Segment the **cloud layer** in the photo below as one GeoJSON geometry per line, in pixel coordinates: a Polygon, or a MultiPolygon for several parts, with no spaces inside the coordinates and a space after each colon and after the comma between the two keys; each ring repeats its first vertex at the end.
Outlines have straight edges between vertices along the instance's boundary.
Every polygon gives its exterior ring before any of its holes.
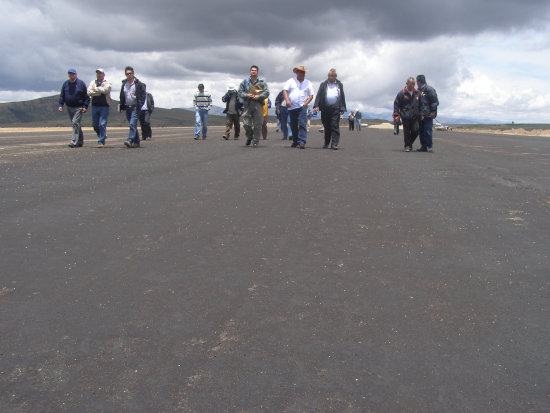
{"type": "Polygon", "coordinates": [[[8,17],[1,28],[3,62],[0,68],[0,97],[3,101],[55,93],[65,78],[67,67],[76,67],[85,83],[93,79],[95,67],[104,67],[117,89],[127,63],[135,67],[137,76],[147,83],[160,107],[188,107],[197,82],[205,82],[216,100],[220,98],[227,84],[240,82],[247,74],[250,64],[257,64],[274,93],[280,90],[295,64],[303,64],[310,69],[308,77],[315,83],[323,81],[330,66],[337,68],[351,105],[368,111],[383,112],[388,111],[398,90],[409,75],[424,73],[440,95],[442,111],[450,116],[485,117],[506,121],[511,107],[517,119],[550,121],[544,110],[550,103],[550,95],[547,91],[549,66],[539,57],[550,50],[549,33],[550,4],[546,1],[519,2],[515,1],[416,1],[406,5],[399,1],[285,1],[252,3],[248,1],[180,1],[176,0],[115,2],[101,0],[88,4],[55,0],[15,2],[0,0],[1,8],[8,17]]]}

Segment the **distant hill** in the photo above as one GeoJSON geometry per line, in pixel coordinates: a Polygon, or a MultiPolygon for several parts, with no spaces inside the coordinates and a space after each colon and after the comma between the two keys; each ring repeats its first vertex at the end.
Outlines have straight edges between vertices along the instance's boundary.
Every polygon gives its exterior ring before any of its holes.
{"type": "MultiPolygon", "coordinates": [[[[26,101],[5,103],[0,103],[0,127],[64,127],[69,126],[68,116],[66,112],[58,113],[58,95],[26,101]]],[[[165,109],[156,107],[152,115],[152,120],[153,126],[160,127],[189,126],[194,126],[195,120],[195,112],[183,109],[165,109]]],[[[113,101],[111,108],[109,119],[109,126],[127,126],[127,122],[124,114],[117,112],[118,101],[113,101]]],[[[214,126],[221,125],[225,125],[225,116],[217,116],[213,113],[208,120],[208,124],[214,126]]],[[[91,126],[91,111],[83,116],[83,126],[91,126]]]]}

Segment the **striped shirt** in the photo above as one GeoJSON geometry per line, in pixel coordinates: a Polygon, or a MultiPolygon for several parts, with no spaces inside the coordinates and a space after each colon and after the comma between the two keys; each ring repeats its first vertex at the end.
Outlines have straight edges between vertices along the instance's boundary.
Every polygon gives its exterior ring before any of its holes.
{"type": "Polygon", "coordinates": [[[211,95],[209,92],[205,91],[202,92],[198,91],[194,94],[193,104],[197,109],[202,110],[210,110],[212,106],[212,102],[211,95]]]}

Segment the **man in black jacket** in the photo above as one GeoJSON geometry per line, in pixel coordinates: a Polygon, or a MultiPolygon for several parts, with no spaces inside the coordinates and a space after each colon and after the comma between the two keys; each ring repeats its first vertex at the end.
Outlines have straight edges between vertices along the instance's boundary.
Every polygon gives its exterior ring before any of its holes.
{"type": "Polygon", "coordinates": [[[222,101],[226,103],[226,109],[222,112],[226,114],[226,130],[223,136],[222,134],[223,139],[227,140],[230,138],[231,128],[234,127],[235,134],[234,139],[237,140],[240,134],[240,116],[243,111],[243,105],[237,93],[236,87],[233,85],[229,85],[228,88],[227,93],[222,97],[222,101]]]}
{"type": "Polygon", "coordinates": [[[336,150],[338,147],[340,136],[339,124],[341,115],[346,111],[346,105],[343,84],[337,78],[337,74],[335,69],[330,69],[328,73],[328,78],[320,84],[319,90],[314,103],[314,112],[321,111],[321,118],[324,130],[324,144],[323,148],[328,148],[330,143],[332,149],[336,150]]]}
{"type": "Polygon", "coordinates": [[[72,124],[72,138],[69,144],[69,147],[74,148],[83,146],[83,133],[81,127],[82,114],[86,113],[90,102],[90,98],[87,94],[87,89],[85,83],[81,80],[77,78],[77,73],[74,68],[70,68],[68,71],[69,80],[65,81],[62,87],[59,99],[59,104],[58,108],[59,112],[63,112],[63,106],[66,105],[67,111],[72,124]]]}
{"type": "Polygon", "coordinates": [[[139,121],[142,133],[142,140],[152,139],[152,132],[151,125],[150,121],[151,115],[154,109],[154,101],[153,97],[150,93],[146,93],[146,101],[140,111],[139,121]]]}
{"type": "Polygon", "coordinates": [[[433,120],[437,115],[438,99],[437,94],[434,88],[426,84],[426,79],[424,75],[418,75],[416,78],[420,95],[420,110],[419,135],[421,146],[417,151],[422,152],[433,152],[432,145],[432,136],[433,120]]]}
{"type": "Polygon", "coordinates": [[[412,146],[418,135],[419,127],[418,119],[419,115],[419,110],[420,96],[417,89],[415,87],[415,80],[413,77],[409,77],[404,88],[398,93],[394,102],[394,110],[393,117],[394,121],[402,120],[404,139],[404,152],[412,152],[412,146]]]}
{"type": "Polygon", "coordinates": [[[125,69],[125,73],[126,79],[122,81],[122,85],[120,93],[120,112],[126,111],[126,115],[130,128],[128,139],[123,143],[129,148],[136,148],[140,147],[140,139],[137,127],[140,111],[146,100],[146,85],[134,77],[134,69],[128,65],[125,69]]]}

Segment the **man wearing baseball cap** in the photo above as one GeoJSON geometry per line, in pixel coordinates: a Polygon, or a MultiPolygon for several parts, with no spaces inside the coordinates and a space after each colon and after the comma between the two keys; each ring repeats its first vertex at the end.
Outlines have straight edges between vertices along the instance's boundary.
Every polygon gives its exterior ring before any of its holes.
{"type": "Polygon", "coordinates": [[[237,140],[240,134],[240,116],[242,112],[243,105],[237,93],[236,86],[232,84],[228,86],[227,93],[222,97],[222,101],[226,103],[226,109],[222,112],[226,114],[226,129],[224,134],[222,137],[226,140],[230,139],[231,128],[234,127],[235,134],[234,139],[237,140]]]}
{"type": "Polygon", "coordinates": [[[304,150],[307,138],[307,107],[313,98],[314,90],[309,80],[305,79],[305,74],[307,70],[302,66],[298,66],[293,69],[295,75],[286,82],[283,88],[284,99],[288,108],[288,112],[290,117],[290,124],[292,132],[293,142],[291,147],[298,147],[304,150]]]}
{"type": "Polygon", "coordinates": [[[72,68],[68,69],[69,80],[65,81],[62,87],[59,99],[59,104],[58,108],[59,112],[63,112],[63,106],[66,105],[68,114],[72,124],[72,138],[69,144],[69,147],[74,148],[83,146],[83,135],[81,127],[82,114],[86,112],[91,98],[87,94],[86,84],[81,80],[77,78],[77,74],[76,69],[72,68]]]}
{"type": "Polygon", "coordinates": [[[111,84],[105,77],[105,72],[101,67],[96,70],[96,79],[91,81],[87,90],[87,94],[91,97],[92,107],[92,125],[98,137],[98,147],[104,147],[106,136],[106,129],[109,113],[109,107],[112,101],[110,96],[111,88],[111,84]]]}

